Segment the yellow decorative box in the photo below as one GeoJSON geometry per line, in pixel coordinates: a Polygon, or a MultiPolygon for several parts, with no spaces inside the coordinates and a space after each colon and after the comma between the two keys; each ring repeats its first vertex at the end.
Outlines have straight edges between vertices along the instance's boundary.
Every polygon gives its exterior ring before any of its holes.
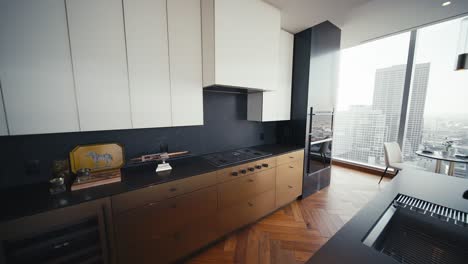
{"type": "Polygon", "coordinates": [[[117,169],[123,167],[125,162],[123,146],[117,143],[109,143],[107,144],[102,144],[80,145],[76,146],[70,153],[70,158],[71,170],[75,175],[79,169],[84,168],[89,168],[93,172],[117,169]]]}

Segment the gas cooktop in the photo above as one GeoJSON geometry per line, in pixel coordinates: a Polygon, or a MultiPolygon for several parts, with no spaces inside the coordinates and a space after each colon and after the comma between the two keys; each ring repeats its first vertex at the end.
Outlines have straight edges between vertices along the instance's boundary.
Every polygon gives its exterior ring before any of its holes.
{"type": "Polygon", "coordinates": [[[243,148],[243,149],[221,152],[210,154],[202,156],[212,164],[217,167],[222,167],[239,163],[260,158],[265,157],[272,155],[273,154],[261,151],[251,148],[243,148]]]}

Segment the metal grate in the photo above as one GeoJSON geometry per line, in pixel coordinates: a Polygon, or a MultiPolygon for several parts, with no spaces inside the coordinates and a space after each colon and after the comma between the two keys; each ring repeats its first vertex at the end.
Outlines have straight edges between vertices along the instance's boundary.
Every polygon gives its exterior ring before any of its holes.
{"type": "Polygon", "coordinates": [[[398,207],[408,208],[411,210],[416,211],[420,213],[429,215],[435,217],[437,217],[443,221],[453,223],[462,226],[468,225],[468,213],[446,207],[412,197],[403,194],[399,194],[394,200],[394,205],[398,207]]]}
{"type": "Polygon", "coordinates": [[[401,263],[416,264],[466,264],[468,259],[468,250],[462,245],[454,245],[422,232],[416,227],[403,224],[398,225],[391,225],[387,233],[388,234],[381,252],[391,257],[401,263]]]}

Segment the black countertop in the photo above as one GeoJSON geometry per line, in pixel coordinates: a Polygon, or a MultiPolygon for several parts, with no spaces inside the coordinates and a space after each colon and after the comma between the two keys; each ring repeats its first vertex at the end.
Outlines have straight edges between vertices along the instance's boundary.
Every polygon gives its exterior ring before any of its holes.
{"type": "Polygon", "coordinates": [[[328,264],[339,263],[365,263],[394,264],[398,262],[387,256],[363,244],[362,241],[369,231],[399,193],[404,194],[440,205],[466,212],[468,212],[468,201],[462,198],[463,194],[468,188],[468,180],[459,178],[422,171],[408,170],[403,171],[386,186],[384,190],[380,193],[362,209],[346,224],[318,251],[312,257],[307,263],[324,263],[328,264]]]}
{"type": "MultiPolygon", "coordinates": [[[[47,183],[23,186],[0,191],[0,222],[31,215],[51,210],[74,205],[84,202],[99,199],[142,188],[171,181],[177,180],[210,172],[221,169],[212,165],[206,160],[199,155],[171,160],[172,171],[155,173],[156,163],[147,164],[135,166],[130,166],[122,169],[122,182],[104,185],[82,190],[52,195],[49,192],[47,183]]],[[[251,147],[256,149],[278,155],[297,150],[303,148],[299,146],[277,144],[273,145],[265,145],[251,147]]]]}

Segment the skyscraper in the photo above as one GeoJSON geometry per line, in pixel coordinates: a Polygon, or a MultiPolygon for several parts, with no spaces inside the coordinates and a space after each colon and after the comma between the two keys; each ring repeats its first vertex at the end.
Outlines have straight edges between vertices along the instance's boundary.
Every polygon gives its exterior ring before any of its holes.
{"type": "MultiPolygon", "coordinates": [[[[398,65],[386,68],[377,69],[375,76],[373,102],[371,106],[353,105],[348,111],[337,112],[334,135],[334,156],[340,158],[371,164],[384,165],[383,142],[397,142],[399,129],[405,76],[406,72],[406,65],[398,65]]],[[[415,65],[411,91],[410,103],[407,118],[407,126],[404,152],[409,156],[414,154],[422,140],[424,113],[430,64],[425,63],[415,65]]]]}
{"type": "Polygon", "coordinates": [[[353,105],[348,111],[340,112],[336,117],[334,133],[334,155],[339,158],[372,164],[382,164],[383,151],[382,146],[384,141],[385,127],[385,116],[378,110],[374,110],[371,106],[353,105]]]}
{"type": "Polygon", "coordinates": [[[386,130],[384,136],[384,142],[396,142],[398,138],[398,133],[400,120],[402,101],[406,69],[406,65],[399,65],[380,69],[376,69],[374,94],[373,99],[373,110],[380,110],[384,116],[386,130]]]}
{"type": "Polygon", "coordinates": [[[403,153],[406,160],[411,160],[416,157],[415,153],[418,149],[420,144],[422,143],[424,123],[424,114],[427,90],[430,70],[430,63],[423,63],[415,66],[412,82],[411,93],[409,101],[409,112],[408,110],[406,129],[403,153]]]}

